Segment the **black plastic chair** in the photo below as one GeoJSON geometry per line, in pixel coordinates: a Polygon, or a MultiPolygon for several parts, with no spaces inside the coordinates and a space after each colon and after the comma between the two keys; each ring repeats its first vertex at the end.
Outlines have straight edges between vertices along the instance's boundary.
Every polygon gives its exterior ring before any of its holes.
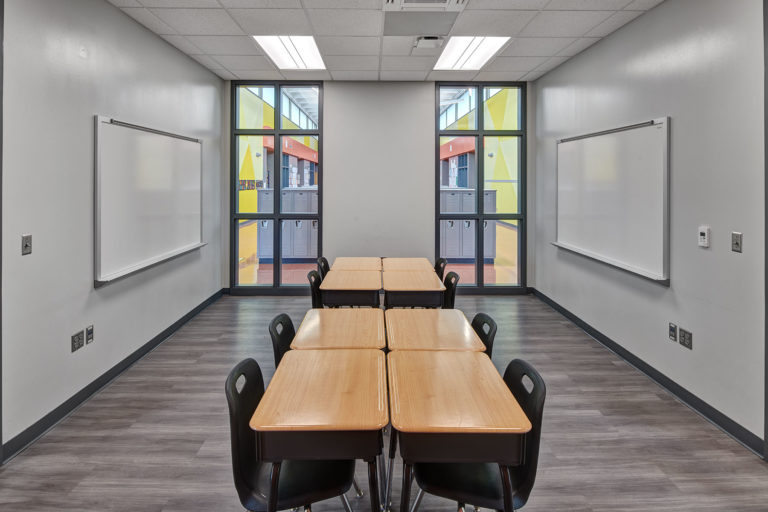
{"type": "MultiPolygon", "coordinates": [[[[246,359],[238,364],[230,373],[226,381],[225,389],[230,415],[231,445],[234,482],[241,504],[248,510],[254,512],[267,512],[270,494],[270,481],[273,464],[257,460],[256,437],[248,422],[264,394],[264,382],[260,366],[252,359],[246,359]],[[242,380],[242,386],[237,385],[242,380]]],[[[280,463],[277,503],[278,510],[309,506],[313,503],[339,496],[342,500],[345,510],[350,511],[349,503],[344,494],[351,487],[354,474],[355,460],[327,461],[299,461],[287,460],[280,463]]]]}
{"type": "Polygon", "coordinates": [[[484,313],[477,313],[471,323],[471,325],[485,346],[485,352],[489,358],[492,357],[493,344],[497,330],[497,324],[490,316],[484,313]]]}
{"type": "Polygon", "coordinates": [[[323,308],[320,289],[320,285],[322,281],[321,275],[317,271],[313,270],[306,275],[309,281],[312,303],[312,308],[323,308]]]}
{"type": "Polygon", "coordinates": [[[435,263],[434,268],[435,271],[438,276],[441,280],[441,282],[444,278],[444,273],[447,263],[447,259],[443,258],[438,258],[435,263]]]}
{"type": "Polygon", "coordinates": [[[453,309],[455,302],[456,290],[459,280],[459,275],[454,272],[450,272],[445,276],[444,283],[446,289],[444,293],[443,305],[442,308],[445,309],[453,309]]]}
{"type": "Polygon", "coordinates": [[[534,484],[537,470],[540,442],[543,411],[546,393],[546,387],[540,374],[527,362],[520,360],[512,360],[504,373],[504,380],[532,424],[532,430],[525,435],[523,463],[519,466],[509,468],[511,486],[509,499],[513,508],[505,507],[504,487],[501,468],[493,463],[418,463],[413,466],[416,481],[420,488],[413,512],[423,496],[424,492],[456,501],[461,508],[465,504],[496,510],[516,510],[524,506],[528,500],[534,484]],[[525,377],[529,378],[533,385],[529,392],[524,381],[525,377]]]}
{"type": "Polygon", "coordinates": [[[321,256],[317,259],[318,271],[323,280],[327,274],[331,270],[327,259],[321,256]]]}
{"type": "Polygon", "coordinates": [[[275,368],[277,368],[284,354],[290,350],[290,345],[295,335],[295,330],[292,322],[289,316],[283,313],[273,318],[269,325],[269,331],[272,342],[275,364],[275,368]]]}

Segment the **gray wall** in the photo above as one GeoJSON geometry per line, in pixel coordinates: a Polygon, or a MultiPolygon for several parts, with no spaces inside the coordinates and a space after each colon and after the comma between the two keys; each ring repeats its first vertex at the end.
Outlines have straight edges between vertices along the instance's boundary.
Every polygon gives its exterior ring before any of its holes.
{"type": "Polygon", "coordinates": [[[222,211],[221,206],[221,80],[103,0],[5,0],[4,112],[2,226],[3,245],[2,266],[3,442],[13,438],[221,288],[222,211]],[[207,247],[94,291],[93,284],[93,114],[113,116],[124,120],[203,138],[204,239],[207,247]],[[91,324],[95,325],[95,342],[70,354],[70,335],[91,324]],[[33,255],[20,256],[20,234],[33,234],[33,255]]]}
{"type": "Polygon", "coordinates": [[[735,421],[761,437],[763,433],[764,357],[764,212],[763,43],[762,4],[759,0],[668,0],[536,82],[536,147],[535,276],[533,285],[579,317],[735,421]],[[555,236],[555,139],[620,126],[667,115],[671,116],[671,285],[669,289],[551,246],[555,236]],[[693,331],[693,352],[667,340],[668,321],[693,331]],[[712,226],[712,248],[697,248],[697,228],[701,223],[712,226]],[[744,232],[744,254],[730,252],[730,231],[744,232]]]}
{"type": "Polygon", "coordinates": [[[434,83],[372,82],[326,82],[324,86],[323,197],[323,253],[332,262],[336,256],[422,256],[434,260],[435,126],[435,108],[434,83]]]}

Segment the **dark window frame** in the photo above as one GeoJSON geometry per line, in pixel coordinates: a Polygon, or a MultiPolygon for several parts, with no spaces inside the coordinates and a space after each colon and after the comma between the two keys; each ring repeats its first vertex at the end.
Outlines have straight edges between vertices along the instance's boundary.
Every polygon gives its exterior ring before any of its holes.
{"type": "Polygon", "coordinates": [[[230,91],[230,293],[234,295],[308,295],[308,287],[303,285],[289,284],[281,284],[282,258],[281,222],[285,220],[305,220],[318,222],[317,254],[322,255],[323,168],[323,81],[294,81],[232,80],[230,91]],[[282,183],[282,140],[283,136],[318,136],[318,164],[320,171],[317,177],[318,197],[318,205],[316,213],[281,213],[282,183]],[[238,201],[237,186],[239,178],[237,147],[238,136],[274,136],[275,151],[273,153],[273,191],[274,200],[272,213],[242,213],[238,211],[238,201]],[[273,227],[273,279],[271,284],[238,284],[238,225],[241,220],[271,220],[273,227]],[[238,88],[246,86],[274,87],[275,101],[275,112],[274,129],[246,129],[237,127],[239,115],[238,88]],[[283,87],[317,87],[319,92],[318,97],[318,121],[316,129],[294,129],[282,128],[282,91],[283,87]]]}
{"type": "Polygon", "coordinates": [[[475,294],[527,294],[527,128],[527,84],[523,82],[435,82],[435,259],[440,258],[440,223],[444,220],[475,220],[475,284],[459,286],[460,293],[475,294]],[[441,213],[440,208],[440,186],[441,180],[440,141],[441,137],[459,137],[457,136],[476,137],[476,204],[474,213],[441,213]],[[485,176],[484,171],[484,154],[482,150],[486,136],[512,136],[520,138],[519,162],[518,213],[484,213],[485,176]],[[519,283],[515,285],[496,285],[484,283],[484,230],[480,228],[485,220],[514,220],[518,222],[518,265],[519,283]],[[516,88],[520,89],[519,130],[487,130],[484,126],[484,94],[482,90],[487,87],[516,88]],[[475,130],[441,130],[440,125],[440,88],[476,87],[478,92],[474,95],[474,106],[476,126],[475,130]]]}

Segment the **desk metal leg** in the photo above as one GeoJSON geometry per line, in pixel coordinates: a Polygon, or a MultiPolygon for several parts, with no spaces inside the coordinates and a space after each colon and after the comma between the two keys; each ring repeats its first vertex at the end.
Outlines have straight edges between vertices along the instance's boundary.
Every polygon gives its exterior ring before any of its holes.
{"type": "Polygon", "coordinates": [[[281,466],[281,462],[277,462],[272,464],[270,480],[270,491],[268,499],[268,512],[276,512],[277,510],[279,477],[281,466]]]}
{"type": "Polygon", "coordinates": [[[385,458],[383,452],[377,456],[380,498],[382,510],[386,510],[387,505],[386,498],[386,490],[387,482],[386,480],[387,476],[385,458]]]}
{"type": "Polygon", "coordinates": [[[378,487],[378,482],[376,458],[376,457],[367,461],[368,465],[369,481],[369,492],[371,500],[371,511],[378,511],[380,506],[380,493],[378,487]]]}
{"type": "Polygon", "coordinates": [[[403,474],[401,496],[401,501],[400,512],[409,512],[410,498],[411,483],[412,465],[407,463],[404,460],[403,469],[403,474]]]}
{"type": "Polygon", "coordinates": [[[514,512],[513,499],[513,492],[511,482],[511,475],[509,466],[500,466],[500,470],[503,488],[504,508],[504,512],[514,512]]]}
{"type": "Polygon", "coordinates": [[[394,463],[397,447],[397,432],[394,428],[390,428],[390,440],[389,457],[388,476],[386,481],[385,504],[385,509],[391,509],[391,498],[393,483],[394,463]]]}

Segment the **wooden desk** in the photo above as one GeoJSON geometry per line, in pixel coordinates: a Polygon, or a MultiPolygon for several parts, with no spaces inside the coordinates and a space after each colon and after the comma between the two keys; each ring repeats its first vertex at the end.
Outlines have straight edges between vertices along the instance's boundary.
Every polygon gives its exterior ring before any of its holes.
{"type": "Polygon", "coordinates": [[[411,270],[416,271],[434,271],[434,266],[425,258],[384,258],[382,264],[383,270],[398,271],[407,271],[411,270]]]}
{"type": "Polygon", "coordinates": [[[509,468],[520,464],[523,451],[524,434],[532,429],[530,422],[488,357],[479,352],[419,351],[395,351],[388,355],[391,421],[393,428],[390,447],[390,464],[394,457],[398,440],[404,465],[400,512],[408,512],[412,466],[415,462],[484,462],[499,463],[503,474],[508,474],[509,468]]]}
{"type": "Polygon", "coordinates": [[[436,350],[459,351],[484,351],[485,347],[462,311],[455,309],[392,309],[385,312],[388,348],[393,351],[398,350],[436,350]]]}
{"type": "Polygon", "coordinates": [[[385,347],[385,333],[384,314],[383,310],[376,308],[362,308],[360,309],[310,309],[305,316],[291,344],[291,349],[381,349],[385,347]]]}
{"type": "Polygon", "coordinates": [[[381,258],[377,257],[339,257],[334,260],[332,267],[331,265],[331,270],[353,270],[357,271],[370,270],[380,271],[382,268],[381,258]]]}
{"type": "MultiPolygon", "coordinates": [[[[384,354],[379,350],[292,350],[285,354],[250,422],[251,428],[256,432],[258,457],[273,464],[273,477],[271,483],[270,498],[278,496],[279,466],[283,460],[336,460],[363,459],[368,463],[371,506],[374,511],[379,511],[379,491],[377,479],[377,458],[381,460],[383,443],[382,428],[388,424],[386,369],[384,354]]],[[[269,512],[275,512],[276,500],[270,499],[269,512]]]]}
{"type": "Polygon", "coordinates": [[[333,306],[365,306],[378,307],[380,303],[379,294],[381,287],[381,271],[359,271],[331,270],[325,277],[320,286],[322,300],[324,305],[333,306]]]}
{"type": "Polygon", "coordinates": [[[443,297],[445,287],[433,270],[425,271],[398,271],[384,270],[383,275],[383,286],[385,293],[385,308],[398,307],[442,307],[443,297]]]}

